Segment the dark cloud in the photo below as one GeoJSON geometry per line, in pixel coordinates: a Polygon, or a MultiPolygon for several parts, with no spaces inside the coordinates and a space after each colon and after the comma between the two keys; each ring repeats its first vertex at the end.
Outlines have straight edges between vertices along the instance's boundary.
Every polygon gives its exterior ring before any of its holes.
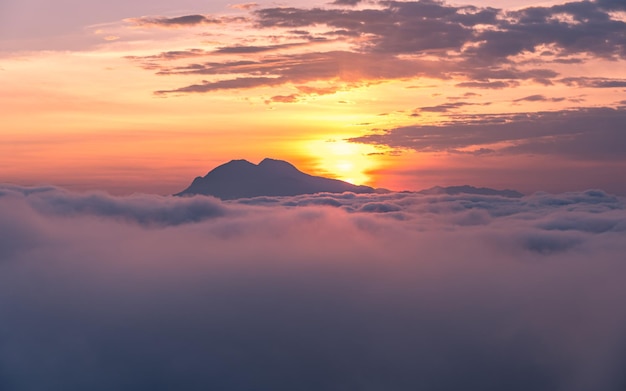
{"type": "Polygon", "coordinates": [[[187,390],[225,389],[300,390],[360,389],[517,390],[624,390],[626,312],[624,307],[625,200],[598,191],[558,194],[541,193],[519,199],[469,194],[429,196],[408,193],[315,195],[258,199],[259,206],[196,197],[196,202],[211,202],[224,211],[226,216],[182,223],[188,199],[142,196],[115,198],[100,194],[72,194],[55,189],[35,190],[1,186],[0,191],[0,317],[0,385],[6,390],[160,390],[183,387],[187,390]],[[182,212],[173,225],[145,226],[134,218],[146,214],[145,202],[153,215],[165,210],[182,212]],[[86,208],[84,204],[118,205],[112,210],[86,208]]]}
{"type": "Polygon", "coordinates": [[[362,2],[364,0],[334,0],[332,4],[339,5],[343,5],[354,6],[362,2]]]}
{"type": "Polygon", "coordinates": [[[127,19],[127,21],[141,27],[158,27],[173,28],[206,24],[220,24],[224,22],[224,19],[206,15],[199,15],[188,15],[177,17],[168,18],[166,17],[146,17],[127,19]]]}
{"type": "Polygon", "coordinates": [[[434,72],[445,67],[433,62],[424,62],[422,67],[417,69],[413,68],[414,62],[397,58],[381,58],[373,54],[342,51],[317,52],[294,55],[275,56],[257,61],[235,61],[219,63],[215,62],[200,64],[193,64],[187,66],[160,70],[159,74],[204,75],[217,75],[248,74],[252,76],[215,81],[205,81],[201,84],[197,84],[170,91],[161,91],[157,93],[178,92],[205,92],[228,89],[252,88],[262,86],[272,86],[288,84],[303,84],[313,81],[331,81],[334,85],[325,88],[337,88],[336,83],[352,83],[356,86],[366,82],[383,81],[399,77],[408,77],[417,76],[428,70],[434,72]]]}
{"type": "Polygon", "coordinates": [[[501,89],[519,86],[519,82],[509,81],[475,81],[473,82],[464,82],[456,84],[457,87],[469,88],[488,89],[501,89]]]}
{"type": "Polygon", "coordinates": [[[558,58],[551,61],[555,63],[566,64],[580,64],[586,62],[582,59],[578,58],[558,58]]]}
{"type": "Polygon", "coordinates": [[[158,54],[146,56],[125,56],[126,59],[140,63],[144,69],[161,71],[162,67],[159,63],[184,59],[200,57],[209,55],[209,53],[202,49],[190,49],[188,50],[179,50],[162,52],[158,54]]]}
{"type": "Polygon", "coordinates": [[[620,0],[597,0],[597,3],[604,9],[612,11],[620,11],[618,10],[626,11],[626,4],[625,4],[620,0]]]}
{"type": "Polygon", "coordinates": [[[467,51],[486,61],[503,60],[510,56],[514,56],[526,52],[531,53],[541,46],[552,46],[559,55],[568,55],[584,53],[603,58],[626,58],[626,22],[613,18],[598,2],[582,1],[567,3],[550,7],[530,7],[506,14],[510,19],[503,18],[498,21],[498,29],[484,31],[478,35],[477,40],[483,42],[476,47],[467,51]],[[562,16],[567,16],[573,20],[562,19],[562,16]]]}
{"type": "Polygon", "coordinates": [[[556,71],[548,69],[539,69],[521,70],[514,67],[498,68],[482,68],[480,67],[474,70],[467,70],[467,74],[476,80],[486,82],[495,79],[508,80],[508,83],[517,84],[517,80],[532,80],[540,84],[549,85],[551,84],[551,79],[559,75],[556,71]]]}
{"type": "Polygon", "coordinates": [[[415,110],[418,112],[432,112],[443,113],[457,110],[463,107],[480,105],[481,106],[489,105],[491,103],[475,103],[459,101],[458,102],[446,103],[435,106],[431,106],[421,107],[415,110]]]}
{"type": "Polygon", "coordinates": [[[436,126],[411,126],[392,129],[380,134],[373,134],[350,139],[355,142],[384,145],[396,148],[408,148],[424,152],[451,151],[471,147],[477,147],[506,142],[511,144],[507,147],[503,147],[497,150],[504,153],[542,154],[566,156],[582,160],[621,161],[626,160],[626,133],[622,130],[626,119],[626,110],[607,108],[583,108],[583,109],[549,112],[527,113],[500,115],[485,115],[467,116],[463,119],[436,126]]]}
{"type": "Polygon", "coordinates": [[[446,97],[446,99],[456,101],[462,99],[464,99],[478,97],[482,96],[483,95],[473,92],[468,92],[466,93],[465,93],[461,96],[452,96],[446,97]]]}
{"type": "Polygon", "coordinates": [[[340,29],[357,29],[365,20],[373,22],[376,17],[385,17],[386,11],[382,10],[359,10],[355,11],[339,9],[304,8],[286,7],[279,8],[268,8],[256,10],[254,14],[257,18],[257,23],[260,28],[271,27],[276,27],[297,28],[308,27],[316,25],[324,25],[340,29]]]}
{"type": "Polygon", "coordinates": [[[160,95],[171,93],[204,93],[213,91],[224,90],[244,89],[251,88],[273,86],[284,84],[286,82],[280,78],[262,77],[243,77],[234,79],[224,80],[213,82],[203,81],[202,84],[196,84],[179,88],[175,90],[170,90],[156,91],[155,94],[160,95]]]}
{"type": "Polygon", "coordinates": [[[543,95],[539,94],[534,94],[536,95],[525,96],[527,97],[519,98],[512,101],[515,102],[560,102],[566,99],[564,98],[548,98],[543,95]]]}
{"type": "Polygon", "coordinates": [[[548,100],[545,96],[538,94],[534,95],[532,95],[517,99],[514,100],[514,102],[527,101],[533,102],[540,101],[546,101],[548,100]]]}
{"type": "Polygon", "coordinates": [[[224,54],[239,54],[260,53],[285,49],[301,46],[305,45],[310,43],[301,43],[281,44],[277,45],[257,46],[249,46],[245,45],[237,46],[230,46],[222,47],[214,51],[213,53],[224,54]]]}
{"type": "MultiPolygon", "coordinates": [[[[472,6],[454,6],[443,2],[430,1],[384,1],[366,8],[306,8],[288,7],[258,8],[251,12],[251,18],[261,32],[266,29],[287,29],[281,42],[270,45],[259,45],[247,42],[218,49],[215,54],[255,55],[255,64],[243,69],[230,67],[229,63],[189,64],[188,68],[172,69],[163,64],[158,74],[215,74],[217,68],[222,69],[221,75],[230,75],[232,82],[221,80],[208,81],[209,85],[230,85],[245,88],[255,87],[256,83],[240,83],[234,79],[251,79],[271,73],[284,84],[344,78],[345,70],[335,64],[339,57],[351,60],[354,76],[364,83],[374,80],[393,80],[424,76],[443,79],[456,78],[466,80],[456,85],[469,88],[500,89],[518,86],[523,81],[552,86],[559,73],[549,69],[523,69],[524,62],[515,58],[521,54],[552,57],[553,62],[584,62],[587,58],[626,59],[626,23],[613,14],[620,6],[612,2],[579,1],[546,7],[530,7],[514,11],[472,6]],[[298,52],[283,56],[279,61],[262,53],[308,44],[289,42],[294,39],[305,39],[309,42],[323,42],[328,36],[345,41],[350,49],[330,52],[298,52]],[[374,74],[369,62],[374,58],[383,63],[374,74]],[[271,69],[267,64],[275,61],[277,66],[271,69]]],[[[176,18],[146,17],[131,20],[136,24],[161,27],[219,23],[234,23],[245,19],[219,18],[201,15],[189,15],[176,18]]],[[[605,88],[622,86],[623,80],[588,80],[587,84],[605,88]]],[[[214,88],[198,88],[199,83],[174,90],[178,92],[210,92],[214,88]]],[[[568,84],[584,83],[583,78],[578,81],[565,78],[561,82],[568,84]]],[[[343,6],[359,3],[352,1],[334,2],[343,6]]],[[[150,69],[159,69],[158,65],[152,64],[150,69]]]]}
{"type": "Polygon", "coordinates": [[[293,28],[323,25],[336,29],[351,31],[351,35],[370,36],[365,47],[371,51],[398,54],[441,49],[459,50],[464,43],[471,39],[472,33],[471,26],[478,24],[488,24],[495,21],[496,10],[488,9],[479,10],[475,8],[458,8],[431,1],[419,2],[380,2],[386,8],[380,9],[348,10],[336,9],[267,8],[256,11],[259,27],[289,27],[293,28]]]}
{"type": "Polygon", "coordinates": [[[625,57],[626,25],[622,20],[612,18],[604,6],[595,2],[574,2],[548,7],[531,7],[512,12],[506,12],[492,8],[458,7],[435,1],[383,1],[383,9],[349,10],[327,9],[271,8],[256,11],[260,27],[303,27],[319,25],[351,30],[371,37],[367,46],[370,50],[396,54],[414,53],[436,49],[452,50],[482,61],[504,61],[507,57],[526,52],[534,52],[539,46],[552,46],[559,55],[585,53],[603,57],[625,57]],[[474,30],[476,25],[490,25],[497,28],[474,30]],[[572,22],[561,18],[563,14],[572,17],[572,22]],[[463,48],[467,43],[473,43],[477,46],[463,48]]]}
{"type": "Polygon", "coordinates": [[[582,87],[587,88],[621,88],[626,87],[626,79],[611,79],[607,78],[587,77],[570,77],[566,78],[563,78],[558,81],[568,86],[582,87]]]}

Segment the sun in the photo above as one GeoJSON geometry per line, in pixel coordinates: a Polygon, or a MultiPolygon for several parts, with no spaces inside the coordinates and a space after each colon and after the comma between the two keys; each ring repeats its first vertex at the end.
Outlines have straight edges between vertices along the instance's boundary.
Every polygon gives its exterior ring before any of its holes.
{"type": "Polygon", "coordinates": [[[371,179],[367,172],[378,165],[374,154],[375,148],[368,145],[352,143],[342,139],[310,140],[306,145],[307,154],[312,155],[318,161],[317,168],[321,175],[330,176],[354,184],[359,185],[369,183],[371,179]]]}

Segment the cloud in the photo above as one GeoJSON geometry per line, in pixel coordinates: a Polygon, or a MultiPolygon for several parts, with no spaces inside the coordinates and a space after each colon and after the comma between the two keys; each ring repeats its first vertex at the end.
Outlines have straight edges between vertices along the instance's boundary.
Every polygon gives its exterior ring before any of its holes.
{"type": "Polygon", "coordinates": [[[619,0],[598,0],[597,3],[603,8],[607,10],[616,11],[622,10],[622,11],[626,10],[626,5],[622,2],[619,0]]]}
{"type": "MultiPolygon", "coordinates": [[[[252,7],[248,18],[236,18],[189,15],[176,18],[148,17],[133,19],[135,24],[164,27],[221,23],[232,23],[233,29],[241,27],[240,23],[254,23],[257,37],[218,49],[216,53],[254,56],[254,63],[243,71],[228,66],[231,60],[172,68],[165,64],[160,65],[158,74],[214,74],[216,68],[221,68],[220,74],[232,78],[251,78],[270,73],[284,84],[295,82],[302,84],[321,80],[331,82],[337,78],[344,79],[344,69],[335,65],[339,58],[350,59],[356,85],[419,77],[458,80],[457,87],[492,89],[512,88],[526,82],[548,86],[554,84],[559,73],[550,69],[528,69],[529,59],[520,60],[520,56],[529,56],[539,61],[572,62],[584,63],[596,59],[625,60],[626,56],[625,24],[615,13],[621,6],[608,2],[581,1],[546,7],[528,7],[513,12],[486,7],[458,6],[431,0],[425,1],[384,1],[357,8],[333,7],[322,8],[274,7],[270,8],[252,7]],[[307,48],[310,42],[325,42],[330,35],[344,44],[341,50],[324,51],[307,48]],[[278,61],[267,52],[299,46],[301,50],[284,54],[278,61]],[[371,59],[382,62],[375,73],[372,69],[371,59]],[[275,68],[267,65],[276,61],[275,68]]],[[[588,80],[599,88],[620,87],[621,80],[588,80]]],[[[191,85],[171,90],[177,93],[215,91],[211,88],[201,89],[191,85]]],[[[562,84],[583,83],[583,79],[561,77],[562,84]]],[[[362,2],[342,1],[333,5],[356,5],[362,2]]],[[[239,88],[254,88],[245,84],[233,83],[239,88]]],[[[211,80],[207,82],[220,84],[221,80],[211,80]]]]}
{"type": "Polygon", "coordinates": [[[279,95],[271,97],[270,99],[266,101],[267,104],[272,103],[293,103],[298,101],[300,97],[300,95],[296,94],[292,94],[288,95],[279,95]]]}
{"type": "Polygon", "coordinates": [[[309,42],[306,43],[298,43],[274,45],[260,46],[251,46],[247,45],[233,46],[228,46],[219,48],[212,53],[225,54],[241,54],[260,53],[295,47],[310,44],[309,42]]]}
{"type": "Polygon", "coordinates": [[[364,0],[335,0],[331,3],[337,5],[343,5],[354,6],[362,2],[364,0]]]}
{"type": "Polygon", "coordinates": [[[298,102],[304,99],[308,96],[316,96],[331,95],[336,93],[339,91],[350,87],[350,84],[348,84],[343,86],[337,85],[329,87],[322,87],[300,86],[296,86],[296,89],[300,92],[294,94],[273,96],[273,97],[266,101],[266,103],[291,103],[298,102]]]}
{"type": "Polygon", "coordinates": [[[501,89],[515,87],[519,85],[519,83],[514,81],[475,81],[473,82],[464,82],[456,84],[457,87],[469,88],[490,89],[501,89]]]}
{"type": "Polygon", "coordinates": [[[251,88],[273,86],[284,84],[284,81],[279,78],[265,77],[242,77],[240,78],[226,80],[222,80],[214,82],[204,81],[200,84],[195,84],[173,90],[168,90],[156,91],[155,94],[160,95],[171,93],[202,93],[221,90],[230,90],[246,88],[251,88]]]}
{"type": "Polygon", "coordinates": [[[483,60],[492,61],[517,55],[526,52],[531,53],[541,46],[551,46],[561,55],[568,55],[584,53],[602,58],[626,58],[624,27],[624,22],[617,19],[612,18],[610,12],[614,7],[596,2],[582,1],[562,4],[549,7],[529,7],[506,14],[513,20],[499,19],[498,24],[500,29],[485,30],[478,36],[478,40],[483,42],[469,50],[483,60]]]}
{"type": "Polygon", "coordinates": [[[458,7],[435,1],[386,1],[380,3],[384,8],[372,8],[364,10],[284,8],[267,8],[256,11],[259,27],[303,27],[319,25],[352,30],[364,35],[371,35],[368,48],[374,51],[397,54],[436,49],[450,49],[477,60],[504,61],[508,57],[525,52],[534,52],[539,46],[550,46],[561,55],[583,53],[604,57],[624,57],[624,23],[609,13],[616,8],[595,2],[575,2],[549,7],[530,7],[511,12],[494,9],[469,6],[458,7]],[[478,25],[495,27],[488,29],[475,29],[478,25]],[[463,47],[471,43],[470,47],[463,47]]]}
{"type": "Polygon", "coordinates": [[[569,77],[558,80],[562,83],[568,86],[582,87],[589,88],[621,88],[626,87],[626,80],[622,79],[595,78],[591,77],[569,77]]]}
{"type": "Polygon", "coordinates": [[[565,100],[565,98],[548,98],[543,95],[539,94],[534,94],[536,95],[531,95],[513,100],[513,102],[517,103],[518,102],[559,102],[565,100]]]}
{"type": "Polygon", "coordinates": [[[467,92],[460,96],[450,96],[446,97],[446,99],[454,101],[457,101],[463,99],[478,97],[482,96],[483,95],[473,92],[467,92]]]}
{"type": "Polygon", "coordinates": [[[249,11],[253,9],[259,7],[259,4],[254,2],[249,2],[251,3],[244,3],[231,5],[230,8],[249,11]]]}
{"type": "MultiPolygon", "coordinates": [[[[624,162],[626,158],[625,150],[626,140],[622,125],[626,119],[626,111],[622,108],[580,108],[582,109],[547,112],[495,115],[482,115],[466,116],[454,121],[438,125],[414,126],[402,127],[350,139],[349,141],[387,146],[395,148],[407,148],[423,152],[455,151],[463,148],[486,146],[501,143],[508,144],[495,150],[508,154],[537,154],[557,156],[566,156],[579,160],[616,161],[624,162]]],[[[540,97],[530,97],[534,100],[540,97]]]]}
{"type": "Polygon", "coordinates": [[[159,61],[168,61],[184,59],[197,57],[209,55],[209,53],[204,50],[200,49],[190,49],[186,50],[177,50],[162,52],[158,54],[147,56],[127,56],[124,58],[131,60],[141,62],[148,67],[146,69],[158,69],[159,66],[150,62],[159,61]]]}
{"type": "Polygon", "coordinates": [[[189,26],[193,26],[205,24],[219,24],[223,23],[223,19],[207,15],[202,15],[196,14],[194,15],[188,15],[170,18],[157,16],[158,17],[144,17],[127,19],[126,21],[141,27],[151,27],[174,28],[189,26]]]}
{"type": "Polygon", "coordinates": [[[427,196],[409,193],[358,195],[345,193],[272,198],[224,202],[205,197],[183,198],[142,196],[116,198],[98,193],[75,194],[52,188],[38,189],[0,186],[0,217],[0,341],[0,383],[3,389],[47,389],[80,390],[184,388],[197,391],[216,387],[227,389],[318,390],[333,389],[339,384],[351,389],[483,389],[584,390],[596,387],[609,391],[624,389],[626,314],[620,300],[624,295],[625,200],[599,191],[558,194],[539,193],[519,199],[477,195],[427,196]],[[222,211],[193,220],[185,217],[194,202],[222,211]]]}
{"type": "Polygon", "coordinates": [[[32,188],[4,187],[5,197],[20,195],[31,197],[31,206],[39,212],[54,215],[70,216],[85,215],[118,219],[146,226],[171,226],[225,216],[229,213],[224,206],[211,197],[189,198],[182,201],[174,199],[148,195],[138,195],[125,198],[115,198],[103,193],[95,192],[87,194],[75,194],[49,187],[39,188],[32,188]]]}
{"type": "Polygon", "coordinates": [[[456,110],[466,106],[484,105],[488,105],[491,103],[475,103],[467,102],[459,101],[461,102],[446,103],[435,106],[431,106],[421,107],[415,110],[421,112],[432,112],[443,113],[456,110]]]}
{"type": "Polygon", "coordinates": [[[249,60],[222,62],[215,62],[163,69],[158,73],[165,75],[220,75],[245,74],[252,75],[215,81],[204,81],[200,84],[195,84],[173,90],[158,91],[157,94],[199,92],[209,92],[219,90],[253,88],[264,86],[276,86],[288,84],[304,84],[317,81],[325,81],[331,84],[326,89],[338,89],[337,83],[350,83],[353,87],[366,83],[380,82],[398,77],[407,77],[416,76],[429,66],[434,70],[438,64],[425,62],[422,70],[410,68],[413,62],[395,58],[380,58],[372,54],[363,54],[344,51],[334,51],[330,52],[316,52],[293,55],[279,55],[259,60],[249,60]]]}

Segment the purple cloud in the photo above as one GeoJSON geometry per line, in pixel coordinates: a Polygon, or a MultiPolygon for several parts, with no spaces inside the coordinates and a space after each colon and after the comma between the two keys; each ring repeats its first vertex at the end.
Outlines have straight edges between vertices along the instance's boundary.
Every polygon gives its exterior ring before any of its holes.
{"type": "Polygon", "coordinates": [[[135,25],[143,27],[155,27],[174,28],[207,24],[219,24],[223,23],[223,19],[205,15],[200,15],[197,14],[193,15],[188,15],[177,17],[167,18],[169,17],[144,17],[128,19],[127,21],[135,25]]]}
{"type": "MultiPolygon", "coordinates": [[[[546,85],[552,85],[560,74],[550,69],[521,69],[515,57],[521,54],[543,53],[552,57],[557,62],[585,62],[584,58],[626,59],[626,24],[613,14],[620,6],[611,2],[574,2],[548,7],[530,7],[514,11],[472,6],[454,6],[438,1],[384,1],[375,6],[356,9],[279,7],[254,9],[249,16],[261,33],[268,29],[285,29],[287,34],[277,44],[261,45],[247,42],[218,49],[217,53],[227,54],[254,55],[254,63],[245,69],[247,75],[229,66],[230,61],[186,65],[197,69],[173,68],[158,62],[153,56],[150,69],[160,69],[158,73],[213,74],[219,68],[232,78],[252,78],[271,73],[285,84],[342,78],[342,69],[327,61],[315,67],[310,66],[315,57],[334,58],[341,52],[312,52],[305,49],[309,43],[325,41],[329,35],[342,40],[350,46],[340,56],[355,59],[351,63],[362,84],[376,79],[393,80],[422,76],[443,79],[454,77],[462,80],[456,86],[473,88],[498,89],[518,86],[523,81],[546,85]],[[289,64],[285,73],[280,66],[268,69],[268,62],[274,61],[274,56],[263,56],[263,53],[302,46],[302,51],[283,55],[280,62],[289,64]],[[367,64],[373,57],[392,67],[379,78],[368,69],[367,64]]],[[[135,23],[150,25],[178,26],[212,23],[237,23],[238,19],[229,20],[199,15],[189,15],[176,18],[153,17],[134,19],[135,23]]],[[[586,84],[601,88],[619,87],[622,81],[590,80],[586,84]]],[[[197,87],[199,83],[173,90],[179,92],[214,91],[197,87]]],[[[581,77],[577,80],[562,78],[562,83],[585,83],[581,77]]],[[[207,82],[221,85],[222,79],[207,82]]],[[[244,84],[238,88],[251,88],[244,84]]],[[[350,5],[355,1],[341,3],[350,5]]]]}
{"type": "Polygon", "coordinates": [[[595,385],[609,391],[623,390],[626,314],[619,299],[626,294],[623,282],[626,225],[625,200],[597,190],[556,195],[541,193],[519,199],[469,194],[428,196],[411,193],[316,195],[222,202],[204,196],[191,199],[143,196],[117,198],[101,194],[74,194],[54,189],[29,189],[0,186],[0,292],[1,386],[16,389],[158,389],[164,385],[184,384],[187,390],[201,390],[218,386],[230,389],[331,389],[340,383],[349,388],[412,390],[418,387],[443,390],[474,389],[580,389],[595,385]],[[200,219],[185,219],[191,204],[205,204],[222,212],[220,217],[209,214],[200,219]]]}
{"type": "Polygon", "coordinates": [[[563,78],[558,81],[568,86],[582,87],[587,88],[622,88],[626,87],[626,80],[624,79],[597,78],[592,77],[570,77],[566,78],[563,78]]]}
{"type": "MultiPolygon", "coordinates": [[[[626,111],[622,108],[582,108],[582,109],[548,112],[466,116],[456,121],[451,121],[442,125],[410,126],[387,130],[383,133],[372,134],[350,139],[349,141],[389,146],[395,148],[407,148],[423,152],[452,151],[474,146],[482,146],[504,142],[513,144],[498,150],[502,153],[513,153],[563,155],[582,160],[588,159],[601,161],[612,160],[626,161],[626,151],[623,147],[626,143],[626,135],[623,131],[623,124],[626,119],[626,111]]],[[[529,98],[534,101],[542,98],[538,96],[529,98]]]]}
{"type": "Polygon", "coordinates": [[[362,2],[364,0],[335,0],[331,3],[337,5],[341,5],[354,6],[362,2]]]}

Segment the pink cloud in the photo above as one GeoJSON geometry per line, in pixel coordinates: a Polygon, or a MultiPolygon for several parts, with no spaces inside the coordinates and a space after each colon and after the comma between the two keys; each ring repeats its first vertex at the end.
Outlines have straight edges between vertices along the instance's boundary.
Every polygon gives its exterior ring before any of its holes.
{"type": "Polygon", "coordinates": [[[220,385],[226,388],[301,389],[329,389],[340,382],[351,388],[367,385],[378,389],[413,390],[417,385],[444,390],[522,388],[535,390],[574,389],[591,385],[617,391],[623,386],[625,312],[620,300],[626,293],[623,282],[626,223],[625,200],[596,191],[552,195],[541,193],[519,199],[465,194],[433,196],[403,193],[377,195],[329,194],[223,202],[207,197],[180,198],[147,196],[111,197],[101,193],[74,194],[51,188],[35,190],[3,185],[0,190],[0,294],[2,383],[19,388],[86,389],[150,388],[155,384],[184,384],[193,391],[220,385]]]}

